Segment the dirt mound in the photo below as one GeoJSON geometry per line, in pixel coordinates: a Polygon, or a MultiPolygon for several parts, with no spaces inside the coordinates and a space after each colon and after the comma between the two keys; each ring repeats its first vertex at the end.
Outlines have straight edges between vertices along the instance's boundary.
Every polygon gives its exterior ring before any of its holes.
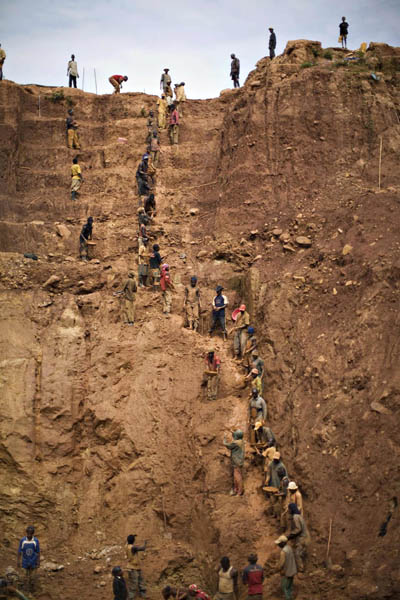
{"type": "Polygon", "coordinates": [[[220,398],[214,403],[205,402],[200,385],[207,342],[205,322],[200,335],[182,328],[183,286],[194,272],[200,280],[204,306],[209,306],[215,284],[223,283],[232,308],[243,300],[248,305],[266,367],[265,394],[272,426],[291,476],[301,486],[313,542],[306,574],[298,582],[299,598],[388,598],[400,593],[397,544],[399,515],[394,508],[385,536],[377,536],[399,492],[399,277],[399,49],[372,43],[364,56],[302,40],[289,42],[282,57],[261,59],[243,87],[212,100],[187,102],[179,146],[169,147],[165,131],[156,191],[159,211],[153,231],[171,268],[177,290],[171,320],[162,317],[159,297],[146,290],[138,295],[137,323],[132,329],[122,324],[120,300],[113,295],[137,260],[137,198],[134,174],[145,145],[146,122],[141,113],[155,107],[155,98],[141,94],[97,96],[74,90],[57,90],[0,82],[0,176],[1,422],[0,452],[2,471],[0,501],[3,542],[0,570],[13,563],[17,541],[28,522],[34,522],[43,548],[43,560],[65,566],[62,570],[43,569],[41,598],[56,599],[63,589],[74,599],[84,583],[88,598],[96,598],[103,586],[109,594],[110,566],[123,562],[123,542],[130,531],[150,542],[143,567],[152,599],[162,585],[198,582],[214,592],[214,565],[221,555],[229,555],[236,567],[243,568],[249,551],[256,550],[267,571],[266,588],[271,598],[280,597],[278,575],[273,574],[274,540],[278,530],[261,489],[261,470],[247,453],[244,497],[229,498],[230,466],[221,442],[225,431],[247,423],[247,393],[241,387],[229,344],[214,340],[223,362],[220,398]],[[69,194],[69,171],[74,152],[65,147],[65,114],[71,105],[81,126],[82,149],[79,154],[85,181],[80,199],[72,205],[69,194]],[[78,260],[78,234],[88,215],[94,216],[95,259],[86,264],[78,260]],[[333,525],[330,549],[331,571],[325,568],[329,526],[333,525]],[[381,155],[381,190],[377,187],[381,155]],[[34,252],[38,261],[22,256],[34,252]]]}

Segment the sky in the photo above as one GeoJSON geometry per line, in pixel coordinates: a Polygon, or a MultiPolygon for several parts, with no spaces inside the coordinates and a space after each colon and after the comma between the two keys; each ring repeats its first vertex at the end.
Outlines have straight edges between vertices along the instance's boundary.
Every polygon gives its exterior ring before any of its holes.
{"type": "Polygon", "coordinates": [[[348,47],[356,50],[362,42],[382,42],[400,46],[400,0],[287,0],[283,2],[270,0],[148,0],[1,0],[0,42],[8,55],[3,70],[5,78],[22,84],[31,83],[54,86],[67,86],[67,62],[73,52],[77,58],[79,74],[78,87],[82,87],[84,70],[84,90],[95,93],[95,69],[98,93],[110,93],[112,88],[108,81],[109,75],[120,74],[129,76],[122,91],[158,94],[161,71],[169,67],[173,83],[184,81],[188,98],[208,98],[218,96],[221,90],[230,87],[230,54],[235,53],[241,60],[241,84],[260,58],[268,55],[268,27],[274,27],[277,38],[277,54],[282,53],[288,40],[305,39],[322,41],[323,47],[338,46],[339,21],[343,15],[349,24],[348,47]]]}

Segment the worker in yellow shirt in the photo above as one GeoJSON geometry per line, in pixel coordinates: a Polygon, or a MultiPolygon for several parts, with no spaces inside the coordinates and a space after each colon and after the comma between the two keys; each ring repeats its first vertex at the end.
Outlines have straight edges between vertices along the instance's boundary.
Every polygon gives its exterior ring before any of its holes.
{"type": "Polygon", "coordinates": [[[176,85],[175,88],[175,93],[176,99],[175,104],[177,104],[177,108],[180,116],[183,117],[183,106],[186,100],[185,87],[184,89],[185,84],[184,82],[180,82],[182,83],[176,85]]]}
{"type": "Polygon", "coordinates": [[[78,157],[74,157],[71,169],[71,175],[72,179],[71,184],[71,200],[75,200],[80,187],[83,180],[82,178],[81,169],[78,163],[78,157]]]}
{"type": "Polygon", "coordinates": [[[0,80],[4,79],[3,78],[3,65],[5,61],[6,57],[6,53],[2,47],[1,49],[1,43],[0,46],[0,80]]]}
{"type": "Polygon", "coordinates": [[[158,126],[161,130],[166,128],[166,121],[167,103],[165,94],[163,93],[159,99],[157,100],[158,112],[158,126]]]}

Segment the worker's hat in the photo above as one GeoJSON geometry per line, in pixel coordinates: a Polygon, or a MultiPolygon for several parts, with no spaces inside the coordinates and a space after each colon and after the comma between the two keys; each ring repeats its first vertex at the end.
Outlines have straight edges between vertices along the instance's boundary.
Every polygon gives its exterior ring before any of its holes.
{"type": "Polygon", "coordinates": [[[250,326],[249,326],[247,331],[248,331],[249,334],[253,334],[255,330],[254,331],[254,327],[250,326]]]}
{"type": "Polygon", "coordinates": [[[208,349],[208,353],[213,353],[215,352],[215,348],[213,347],[211,347],[208,349]]]}
{"type": "Polygon", "coordinates": [[[252,351],[252,355],[254,356],[258,356],[258,352],[256,349],[252,351]]]}
{"type": "Polygon", "coordinates": [[[257,421],[255,424],[254,428],[256,431],[262,427],[263,425],[261,421],[257,421]]]}
{"type": "Polygon", "coordinates": [[[258,376],[259,372],[257,368],[253,368],[251,371],[252,374],[257,374],[258,376]]]}
{"type": "Polygon", "coordinates": [[[199,588],[198,587],[196,584],[191,584],[189,587],[189,591],[198,591],[199,588]]]}
{"type": "Polygon", "coordinates": [[[274,461],[275,460],[279,460],[281,455],[280,454],[277,450],[273,456],[274,461]]]}
{"type": "Polygon", "coordinates": [[[214,291],[218,292],[223,290],[224,289],[221,285],[217,285],[216,290],[214,291]]]}
{"type": "Polygon", "coordinates": [[[297,490],[298,488],[298,487],[294,481],[290,481],[288,485],[288,489],[291,490],[297,490]]]}
{"type": "Polygon", "coordinates": [[[144,207],[139,207],[137,210],[138,213],[145,212],[144,209],[144,207]]]}
{"type": "Polygon", "coordinates": [[[240,305],[239,309],[240,311],[244,311],[246,310],[246,306],[247,305],[244,304],[240,305]]]}
{"type": "Polygon", "coordinates": [[[278,545],[282,543],[286,543],[288,542],[288,538],[284,535],[280,535],[274,542],[277,546],[278,545]]]}
{"type": "Polygon", "coordinates": [[[166,72],[169,71],[169,68],[164,68],[165,73],[166,72]]]}

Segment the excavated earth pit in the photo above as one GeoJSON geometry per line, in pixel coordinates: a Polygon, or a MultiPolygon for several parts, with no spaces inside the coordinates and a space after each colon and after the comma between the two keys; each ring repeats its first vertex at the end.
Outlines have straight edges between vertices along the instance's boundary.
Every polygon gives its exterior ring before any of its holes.
{"type": "Polygon", "coordinates": [[[219,400],[207,403],[200,385],[208,341],[206,319],[202,320],[200,335],[183,328],[183,287],[194,272],[200,280],[203,307],[209,307],[216,283],[222,283],[232,308],[243,301],[248,305],[266,367],[265,390],[270,424],[279,442],[283,460],[302,491],[312,542],[306,573],[296,579],[297,599],[331,599],[400,598],[399,517],[393,498],[400,500],[399,401],[400,170],[399,48],[374,43],[360,60],[345,62],[347,54],[338,49],[322,50],[318,42],[290,41],[283,55],[271,62],[262,58],[241,89],[222,92],[218,99],[187,101],[178,147],[169,147],[166,132],[161,133],[162,151],[156,187],[158,214],[152,230],[171,269],[176,286],[171,319],[162,316],[160,298],[146,290],[138,292],[137,322],[132,329],[122,324],[120,299],[114,295],[137,262],[137,205],[135,170],[145,146],[146,122],[141,109],[155,108],[156,98],[137,93],[101,96],[65,89],[65,99],[53,103],[55,89],[0,82],[0,412],[0,508],[1,530],[0,573],[15,565],[17,544],[27,524],[34,523],[42,548],[39,600],[80,598],[111,597],[111,566],[124,563],[123,542],[130,531],[149,542],[143,566],[151,600],[159,597],[165,583],[182,585],[194,582],[215,593],[215,565],[224,554],[241,570],[254,549],[265,568],[265,598],[280,599],[280,578],[273,567],[277,554],[273,541],[279,532],[262,491],[260,467],[247,451],[244,497],[230,497],[230,460],[222,445],[224,433],[237,426],[247,430],[247,401],[230,345],[216,335],[213,341],[222,359],[222,379],[219,400]],[[78,201],[72,204],[68,192],[72,151],[65,146],[65,111],[73,105],[83,145],[79,155],[85,181],[78,201]],[[78,260],[78,233],[89,214],[94,217],[95,259],[86,264],[78,260]],[[377,186],[381,140],[381,189],[377,186]],[[386,535],[378,535],[390,512],[386,535]],[[38,261],[23,257],[26,252],[36,253],[38,261]],[[330,524],[332,533],[328,561],[327,549],[330,524]],[[43,286],[54,275],[54,285],[43,286]]]}

